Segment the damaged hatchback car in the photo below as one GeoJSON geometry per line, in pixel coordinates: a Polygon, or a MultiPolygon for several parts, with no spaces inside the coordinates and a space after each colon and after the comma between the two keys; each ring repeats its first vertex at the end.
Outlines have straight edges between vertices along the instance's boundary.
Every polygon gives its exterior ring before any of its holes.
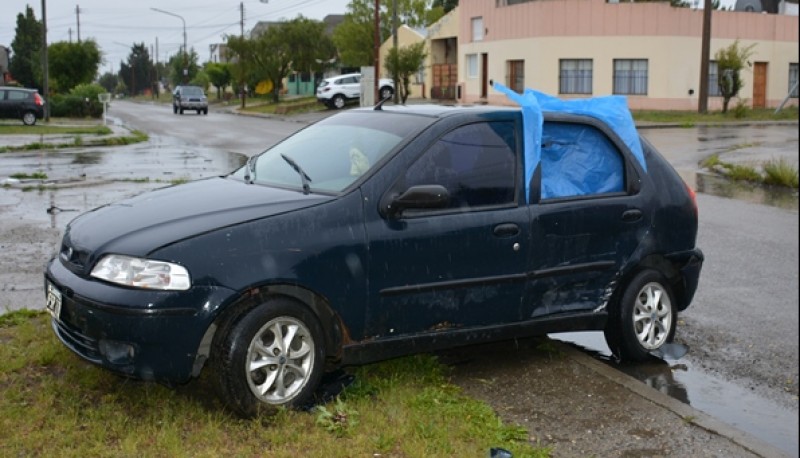
{"type": "Polygon", "coordinates": [[[325,373],[346,366],[461,345],[562,331],[604,330],[612,350],[622,359],[641,360],[673,339],[678,313],[691,304],[704,257],[695,244],[699,217],[694,195],[664,158],[645,140],[591,114],[543,109],[538,123],[525,116],[525,108],[488,106],[452,107],[432,105],[348,110],[311,125],[256,156],[232,174],[163,188],[87,212],[68,224],[59,252],[46,266],[45,291],[55,333],[65,346],[90,362],[127,376],[173,384],[186,382],[210,369],[222,400],[243,417],[308,403],[325,373]]]}

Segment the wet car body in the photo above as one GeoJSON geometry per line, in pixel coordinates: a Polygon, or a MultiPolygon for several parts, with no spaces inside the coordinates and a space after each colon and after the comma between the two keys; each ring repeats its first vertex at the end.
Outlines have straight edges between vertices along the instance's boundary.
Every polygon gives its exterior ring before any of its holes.
{"type": "MultiPolygon", "coordinates": [[[[612,189],[581,195],[545,195],[550,163],[537,168],[529,188],[525,185],[521,110],[495,107],[431,107],[354,110],[331,117],[307,129],[358,125],[390,130],[397,141],[371,159],[369,168],[359,169],[351,149],[348,178],[327,184],[319,178],[339,165],[308,163],[269,185],[259,184],[260,177],[274,173],[281,159],[254,161],[233,174],[161,189],[88,212],[69,224],[59,254],[47,264],[44,287],[53,295],[53,328],[62,342],[85,359],[127,376],[178,384],[198,375],[208,359],[223,348],[241,346],[233,336],[257,304],[269,304],[275,297],[292,301],[280,315],[314,322],[308,329],[327,369],[464,344],[562,331],[609,330],[609,323],[619,321],[621,297],[644,269],[663,279],[675,313],[691,304],[704,256],[695,246],[698,213],[691,194],[669,164],[643,140],[646,170],[632,155],[610,127],[591,117],[554,113],[545,114],[545,131],[577,128],[577,139],[587,128],[616,152],[620,174],[612,189]],[[191,275],[190,289],[161,291],[121,285],[93,277],[98,262],[110,253],[183,265],[191,275]],[[476,146],[472,165],[489,149],[494,159],[470,178],[477,188],[451,187],[450,177],[427,159],[437,150],[469,150],[452,137],[464,132],[476,146]],[[506,160],[495,160],[501,150],[506,160]]],[[[324,148],[330,137],[313,135],[308,150],[324,148]]],[[[326,158],[338,155],[331,145],[326,158]]]]}

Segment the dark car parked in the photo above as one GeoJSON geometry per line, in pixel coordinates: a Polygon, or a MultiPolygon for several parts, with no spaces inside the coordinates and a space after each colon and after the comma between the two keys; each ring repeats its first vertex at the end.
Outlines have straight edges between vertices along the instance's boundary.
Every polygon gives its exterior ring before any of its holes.
{"type": "Polygon", "coordinates": [[[208,100],[202,88],[198,86],[190,86],[184,85],[182,86],[177,86],[173,92],[173,113],[178,113],[183,114],[185,110],[194,110],[198,114],[202,113],[208,115],[208,100]]]}
{"type": "Polygon", "coordinates": [[[20,119],[26,125],[35,125],[36,121],[44,117],[44,109],[45,101],[38,93],[36,89],[31,89],[16,87],[0,87],[0,119],[20,119]]]}
{"type": "Polygon", "coordinates": [[[225,403],[244,416],[309,402],[325,371],[406,354],[480,342],[565,331],[604,330],[610,346],[621,359],[643,360],[674,337],[678,312],[689,306],[697,286],[704,255],[695,246],[698,218],[694,194],[656,150],[642,138],[643,158],[636,158],[612,128],[594,117],[545,112],[540,159],[534,166],[526,153],[522,110],[505,107],[396,106],[380,110],[360,109],[339,113],[302,130],[259,155],[232,174],[164,188],[90,211],[68,224],[59,253],[46,265],[45,286],[53,329],[62,343],[87,360],[127,376],[170,383],[184,383],[209,367],[225,403]]]}

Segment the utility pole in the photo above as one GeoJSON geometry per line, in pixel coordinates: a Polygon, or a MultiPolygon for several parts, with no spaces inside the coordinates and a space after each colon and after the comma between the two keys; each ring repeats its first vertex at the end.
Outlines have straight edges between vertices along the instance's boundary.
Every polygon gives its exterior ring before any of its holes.
{"type": "Polygon", "coordinates": [[[45,100],[44,113],[46,123],[50,121],[50,108],[49,85],[49,65],[47,47],[47,32],[46,9],[46,0],[41,0],[42,10],[42,55],[43,77],[43,90],[44,94],[42,94],[45,100]]]}
{"type": "MultiPolygon", "coordinates": [[[[240,82],[240,91],[241,95],[240,100],[242,109],[246,108],[246,93],[247,91],[245,86],[246,80],[244,76],[240,82]]],[[[243,42],[244,39],[244,9],[243,2],[240,2],[240,37],[243,42]]],[[[240,61],[244,59],[244,55],[246,52],[239,56],[240,61]]],[[[241,69],[244,69],[244,63],[240,62],[241,69]]]]}
{"type": "Polygon", "coordinates": [[[380,16],[379,12],[380,2],[379,0],[375,0],[374,9],[374,100],[379,101],[379,86],[380,46],[380,16]]]}
{"type": "Polygon", "coordinates": [[[71,26],[69,29],[68,27],[69,43],[72,43],[72,31],[71,26]]]}
{"type": "MultiPolygon", "coordinates": [[[[392,0],[393,16],[393,47],[396,58],[398,56],[398,23],[397,4],[397,0],[392,0]]],[[[395,73],[393,76],[394,86],[395,88],[393,96],[393,100],[396,105],[399,100],[399,81],[397,77],[397,68],[395,68],[395,73]]]]}
{"type": "Polygon", "coordinates": [[[698,113],[705,114],[708,110],[708,86],[709,70],[710,48],[711,24],[712,0],[704,0],[701,47],[701,52],[700,81],[699,90],[698,113]]]}
{"type": "Polygon", "coordinates": [[[81,42],[80,29],[80,11],[81,11],[78,5],[76,5],[75,12],[76,12],[77,24],[77,42],[79,43],[81,42]]]}

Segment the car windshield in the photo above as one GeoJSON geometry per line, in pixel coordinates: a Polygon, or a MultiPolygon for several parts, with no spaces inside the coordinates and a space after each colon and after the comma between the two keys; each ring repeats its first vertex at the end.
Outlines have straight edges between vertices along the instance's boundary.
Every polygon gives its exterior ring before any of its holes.
{"type": "Polygon", "coordinates": [[[203,90],[199,87],[184,87],[182,91],[183,95],[194,96],[203,95],[203,90]]]}
{"type": "Polygon", "coordinates": [[[306,184],[311,192],[341,192],[363,175],[369,172],[405,138],[414,134],[431,122],[430,118],[382,112],[364,111],[342,113],[325,119],[298,132],[253,159],[245,166],[233,173],[233,178],[264,185],[302,189],[306,184]]]}

